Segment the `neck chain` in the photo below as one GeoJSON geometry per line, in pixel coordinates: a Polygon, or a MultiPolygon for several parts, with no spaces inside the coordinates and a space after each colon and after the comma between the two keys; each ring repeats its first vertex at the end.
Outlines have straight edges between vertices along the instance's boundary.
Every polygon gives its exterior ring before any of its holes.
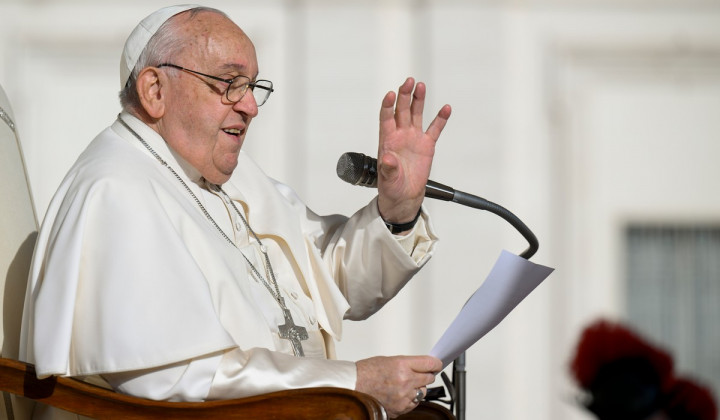
{"type": "Polygon", "coordinates": [[[244,216],[225,192],[219,185],[215,185],[219,192],[225,197],[241,220],[246,228],[257,242],[265,260],[265,275],[272,281],[272,286],[249,259],[226,234],[219,226],[187,184],[167,162],[138,134],[118,115],[118,120],[158,161],[162,166],[166,167],[183,186],[193,199],[205,216],[228,243],[238,250],[254,274],[261,282],[279,305],[285,318],[285,324],[278,325],[280,338],[290,340],[295,356],[304,356],[301,340],[308,340],[307,330],[303,327],[295,325],[291,314],[285,303],[284,299],[280,293],[277,281],[269,259],[267,247],[261,241],[250,226],[244,216]]]}

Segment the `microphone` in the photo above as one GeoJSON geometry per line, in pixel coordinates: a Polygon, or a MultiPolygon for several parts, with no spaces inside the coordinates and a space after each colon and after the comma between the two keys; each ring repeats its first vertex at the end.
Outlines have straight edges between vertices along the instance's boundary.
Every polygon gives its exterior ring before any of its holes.
{"type": "MultiPolygon", "coordinates": [[[[339,178],[348,183],[373,188],[377,188],[377,159],[365,155],[361,153],[352,152],[348,152],[341,155],[337,163],[336,171],[339,178]]],[[[426,197],[446,201],[453,201],[456,191],[451,187],[429,180],[427,181],[425,195],[426,197]]]]}
{"type": "MultiPolygon", "coordinates": [[[[539,246],[537,239],[531,230],[518,218],[511,212],[499,205],[483,198],[459,191],[428,179],[426,186],[425,197],[453,202],[478,209],[489,211],[503,218],[519,231],[528,242],[529,246],[520,256],[527,259],[534,255],[539,246]]],[[[377,159],[355,152],[345,152],[338,160],[336,170],[338,177],[344,181],[354,185],[358,185],[370,188],[377,188],[377,159]]]]}

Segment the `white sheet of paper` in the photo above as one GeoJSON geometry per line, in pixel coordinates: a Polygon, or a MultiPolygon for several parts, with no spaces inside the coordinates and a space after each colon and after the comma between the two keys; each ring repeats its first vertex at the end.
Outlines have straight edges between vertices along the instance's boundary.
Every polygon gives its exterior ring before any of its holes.
{"type": "Polygon", "coordinates": [[[502,321],[520,302],[552,273],[554,269],[531,262],[507,251],[503,250],[487,278],[465,304],[455,319],[432,349],[429,354],[442,360],[445,367],[502,321]]]}

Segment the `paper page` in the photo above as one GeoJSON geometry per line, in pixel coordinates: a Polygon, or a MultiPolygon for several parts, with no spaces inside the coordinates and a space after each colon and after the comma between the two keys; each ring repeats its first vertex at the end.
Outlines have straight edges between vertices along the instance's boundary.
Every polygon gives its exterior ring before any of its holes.
{"type": "Polygon", "coordinates": [[[429,354],[442,360],[444,368],[497,325],[533,290],[552,273],[554,269],[533,263],[523,258],[503,250],[499,258],[485,281],[470,298],[461,310],[455,319],[432,349],[429,354]]]}

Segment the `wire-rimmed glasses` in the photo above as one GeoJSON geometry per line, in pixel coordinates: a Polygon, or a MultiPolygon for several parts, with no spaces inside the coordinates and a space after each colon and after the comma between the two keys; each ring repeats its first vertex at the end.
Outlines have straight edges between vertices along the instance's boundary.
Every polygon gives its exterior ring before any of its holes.
{"type": "Polygon", "coordinates": [[[156,67],[170,67],[202,76],[215,80],[223,82],[228,84],[225,94],[226,99],[232,103],[238,102],[242,99],[249,88],[252,92],[258,107],[263,105],[274,90],[272,81],[260,79],[262,80],[251,81],[248,77],[240,75],[229,79],[225,79],[192,70],[170,63],[162,63],[156,67]]]}

